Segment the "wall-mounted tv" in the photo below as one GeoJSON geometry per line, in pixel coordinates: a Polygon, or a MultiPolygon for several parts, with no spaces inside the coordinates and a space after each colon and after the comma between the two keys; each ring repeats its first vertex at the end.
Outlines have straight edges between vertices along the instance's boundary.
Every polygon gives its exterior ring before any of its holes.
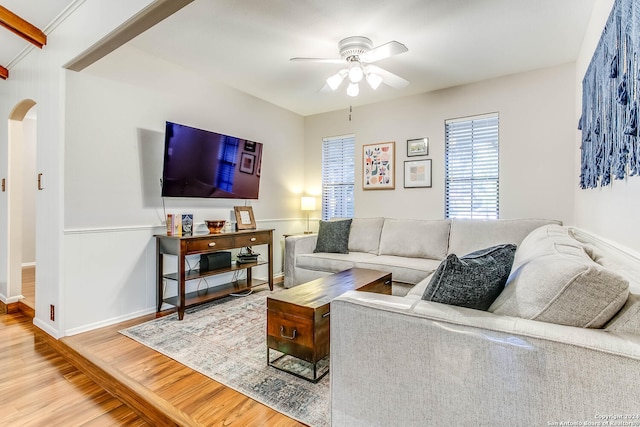
{"type": "Polygon", "coordinates": [[[262,151],[263,147],[261,143],[170,122],[166,122],[162,186],[162,197],[225,198],[258,199],[262,151]]]}

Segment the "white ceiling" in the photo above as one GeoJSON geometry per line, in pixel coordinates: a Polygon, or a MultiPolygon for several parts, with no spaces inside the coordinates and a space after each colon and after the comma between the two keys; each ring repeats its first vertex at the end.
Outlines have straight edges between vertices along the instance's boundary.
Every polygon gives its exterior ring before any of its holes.
{"type": "MultiPolygon", "coordinates": [[[[4,7],[36,27],[43,31],[47,34],[52,24],[58,21],[58,17],[61,16],[68,6],[78,1],[76,0],[1,0],[0,5],[4,7]]],[[[0,65],[4,67],[10,66],[15,59],[26,49],[31,49],[33,45],[4,28],[0,27],[0,65]]]]}
{"type": "MultiPolygon", "coordinates": [[[[133,46],[202,73],[202,75],[302,115],[307,115],[375,102],[574,61],[577,57],[595,0],[290,0],[197,0],[128,43],[133,46]],[[363,84],[358,98],[347,97],[343,87],[335,92],[319,92],[325,80],[341,67],[335,64],[290,62],[288,58],[300,56],[338,58],[338,40],[355,34],[369,37],[375,46],[394,40],[407,45],[408,52],[375,63],[411,82],[402,91],[383,85],[376,91],[363,84]]],[[[73,0],[3,0],[1,4],[43,30],[73,0]]],[[[28,43],[0,27],[0,65],[6,66],[28,43]]],[[[108,55],[100,61],[110,61],[108,55]]]]}

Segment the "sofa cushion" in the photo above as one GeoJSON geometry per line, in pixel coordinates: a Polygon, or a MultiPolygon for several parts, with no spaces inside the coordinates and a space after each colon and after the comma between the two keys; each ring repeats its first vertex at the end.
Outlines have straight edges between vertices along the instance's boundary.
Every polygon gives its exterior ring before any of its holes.
{"type": "Polygon", "coordinates": [[[565,227],[550,225],[535,230],[524,239],[517,252],[512,270],[505,289],[491,306],[489,311],[499,314],[572,326],[592,328],[601,328],[615,315],[624,304],[628,295],[628,281],[617,273],[600,265],[593,260],[584,249],[583,244],[574,239],[565,227]]]}
{"type": "Polygon", "coordinates": [[[636,334],[640,334],[640,295],[634,294],[630,294],[626,302],[620,311],[609,321],[605,327],[605,330],[611,332],[619,332],[636,334]]]}
{"type": "Polygon", "coordinates": [[[448,253],[463,254],[468,253],[486,247],[502,244],[510,243],[518,246],[529,233],[542,226],[550,224],[561,224],[557,221],[541,219],[493,220],[461,219],[453,219],[451,223],[451,230],[449,240],[448,253]]]}
{"type": "Polygon", "coordinates": [[[388,255],[442,260],[445,256],[447,252],[450,224],[450,220],[420,220],[398,219],[385,219],[380,239],[379,255],[388,255]]]}
{"type": "Polygon", "coordinates": [[[318,235],[316,245],[314,252],[341,253],[348,253],[348,247],[350,228],[352,221],[351,219],[344,219],[346,220],[326,221],[320,221],[318,235]]]}
{"type": "Polygon", "coordinates": [[[392,273],[393,282],[400,282],[412,284],[416,284],[434,271],[438,266],[441,261],[432,259],[418,258],[399,257],[388,255],[384,255],[357,261],[355,266],[361,268],[365,268],[390,272],[392,273]]]}
{"type": "Polygon", "coordinates": [[[474,252],[459,258],[455,254],[451,254],[446,257],[432,276],[428,285],[421,299],[481,310],[487,310],[503,289],[511,270],[516,250],[516,246],[512,244],[505,244],[491,247],[474,252]]]}
{"type": "Polygon", "coordinates": [[[355,267],[357,262],[377,257],[372,254],[357,252],[351,252],[347,254],[331,253],[322,252],[324,253],[302,254],[297,257],[295,262],[297,268],[301,268],[318,271],[326,271],[334,273],[355,267]]]}
{"type": "Polygon", "coordinates": [[[348,250],[358,252],[366,252],[378,255],[380,237],[384,220],[384,218],[354,218],[351,224],[348,245],[348,250]]]}

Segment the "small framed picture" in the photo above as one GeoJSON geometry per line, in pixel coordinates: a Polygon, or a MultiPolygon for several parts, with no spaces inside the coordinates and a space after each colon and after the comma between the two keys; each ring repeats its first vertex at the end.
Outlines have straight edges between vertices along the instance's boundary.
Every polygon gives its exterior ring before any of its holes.
{"type": "Polygon", "coordinates": [[[245,230],[256,229],[256,224],[252,208],[251,206],[234,206],[234,210],[236,221],[236,230],[245,230]]]}
{"type": "Polygon", "coordinates": [[[404,161],[404,188],[428,188],[432,187],[432,159],[423,159],[425,160],[404,161]]]}
{"type": "Polygon", "coordinates": [[[413,139],[407,140],[407,155],[408,157],[428,155],[429,153],[429,138],[421,138],[417,139],[413,139]]]}
{"type": "Polygon", "coordinates": [[[245,173],[249,174],[253,174],[254,173],[255,161],[255,155],[246,153],[242,153],[241,158],[240,167],[239,171],[245,173]]]}
{"type": "Polygon", "coordinates": [[[256,150],[256,143],[252,141],[245,140],[244,145],[244,150],[248,152],[255,152],[256,150]]]}

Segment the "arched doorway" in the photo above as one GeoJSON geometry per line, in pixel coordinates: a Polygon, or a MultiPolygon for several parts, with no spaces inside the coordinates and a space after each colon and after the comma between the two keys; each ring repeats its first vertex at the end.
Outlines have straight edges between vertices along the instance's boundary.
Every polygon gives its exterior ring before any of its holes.
{"type": "Polygon", "coordinates": [[[36,265],[35,244],[35,196],[36,188],[35,184],[36,168],[36,128],[37,118],[35,101],[28,99],[17,104],[9,115],[8,162],[8,170],[6,182],[6,186],[8,205],[8,228],[7,232],[8,244],[7,270],[8,274],[8,284],[11,295],[25,296],[20,300],[29,308],[35,312],[35,269],[36,265]],[[23,278],[27,284],[23,290],[23,278]]]}

